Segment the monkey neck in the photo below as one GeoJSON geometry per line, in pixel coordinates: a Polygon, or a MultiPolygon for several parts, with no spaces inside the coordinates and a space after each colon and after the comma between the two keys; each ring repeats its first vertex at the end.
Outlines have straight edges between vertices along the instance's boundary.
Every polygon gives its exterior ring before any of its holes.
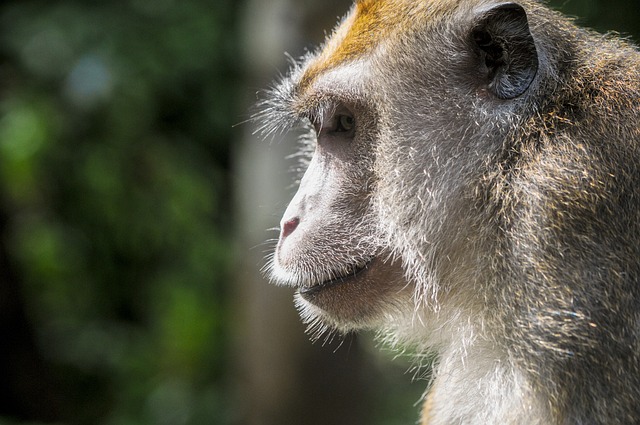
{"type": "Polygon", "coordinates": [[[496,353],[487,347],[470,347],[468,352],[462,356],[455,350],[442,356],[435,370],[435,378],[428,399],[429,410],[423,419],[428,424],[472,423],[513,424],[546,424],[553,423],[543,398],[535,393],[525,375],[506,359],[499,357],[501,353],[496,353]]]}
{"type": "Polygon", "coordinates": [[[537,391],[525,371],[521,369],[506,350],[502,348],[492,335],[486,333],[487,326],[480,318],[462,314],[459,310],[454,316],[458,319],[447,323],[437,332],[448,335],[447,340],[440,340],[441,348],[433,373],[433,381],[426,400],[423,415],[423,425],[459,423],[544,424],[554,423],[545,396],[537,391]]]}

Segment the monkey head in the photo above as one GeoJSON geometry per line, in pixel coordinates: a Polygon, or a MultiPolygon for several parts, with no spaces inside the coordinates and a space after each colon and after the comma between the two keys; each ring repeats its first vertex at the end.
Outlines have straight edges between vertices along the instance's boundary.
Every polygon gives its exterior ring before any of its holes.
{"type": "Polygon", "coordinates": [[[474,2],[386,0],[359,0],[319,51],[302,59],[272,91],[262,105],[263,132],[267,133],[298,124],[308,129],[302,141],[310,157],[298,190],[282,217],[280,235],[271,268],[274,281],[297,287],[296,299],[304,319],[313,324],[323,323],[342,330],[365,327],[380,327],[399,320],[422,305],[436,311],[442,295],[452,296],[479,279],[487,224],[479,220],[478,198],[485,166],[502,147],[497,136],[508,130],[510,115],[521,106],[538,73],[538,56],[523,7],[513,3],[478,4],[474,2]]]}

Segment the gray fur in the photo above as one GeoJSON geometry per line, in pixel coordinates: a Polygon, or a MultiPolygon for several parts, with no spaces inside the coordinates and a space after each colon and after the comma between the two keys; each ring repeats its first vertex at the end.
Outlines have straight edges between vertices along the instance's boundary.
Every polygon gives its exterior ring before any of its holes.
{"type": "MultiPolygon", "coordinates": [[[[399,265],[373,299],[360,299],[366,308],[340,306],[335,314],[297,297],[303,317],[316,329],[325,325],[345,330],[371,326],[397,345],[411,345],[421,354],[435,351],[440,355],[424,423],[640,424],[640,53],[626,42],[578,28],[572,22],[535,1],[522,0],[539,60],[535,76],[522,95],[507,100],[488,93],[472,70],[477,59],[469,40],[479,8],[491,7],[493,2],[453,1],[449,13],[433,17],[421,31],[408,33],[394,42],[393,48],[374,50],[359,87],[342,91],[342,100],[353,103],[360,130],[353,142],[358,147],[333,206],[339,206],[331,225],[308,234],[313,256],[300,261],[299,282],[287,282],[303,288],[353,255],[361,262],[369,255],[377,255],[381,263],[399,265]],[[356,247],[336,247],[336,243],[360,245],[356,247]]],[[[294,109],[297,82],[313,55],[295,67],[267,100],[263,120],[289,125],[301,116],[294,109]]],[[[315,100],[318,104],[335,102],[330,94],[315,100]]]]}

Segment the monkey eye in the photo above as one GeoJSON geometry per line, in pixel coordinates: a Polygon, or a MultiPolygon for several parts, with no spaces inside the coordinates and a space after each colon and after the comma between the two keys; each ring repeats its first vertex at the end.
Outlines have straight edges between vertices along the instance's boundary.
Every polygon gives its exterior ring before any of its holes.
{"type": "Polygon", "coordinates": [[[350,139],[354,137],[357,123],[353,113],[345,106],[338,105],[334,108],[326,108],[323,112],[316,114],[312,114],[308,116],[308,120],[315,130],[316,134],[319,138],[324,137],[337,137],[350,139]]]}
{"type": "Polygon", "coordinates": [[[342,114],[337,116],[335,119],[336,123],[333,132],[349,132],[353,130],[355,126],[355,118],[350,115],[342,114]]]}
{"type": "Polygon", "coordinates": [[[353,115],[347,111],[338,111],[325,119],[322,124],[316,123],[314,125],[318,135],[324,134],[333,135],[342,134],[346,136],[349,136],[355,131],[356,121],[353,115]]]}

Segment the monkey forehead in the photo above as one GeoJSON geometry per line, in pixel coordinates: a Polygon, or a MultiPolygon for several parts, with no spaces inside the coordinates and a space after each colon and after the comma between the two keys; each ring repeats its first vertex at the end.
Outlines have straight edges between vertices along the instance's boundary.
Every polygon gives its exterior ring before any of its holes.
{"type": "Polygon", "coordinates": [[[391,44],[415,29],[428,23],[437,15],[451,10],[460,0],[426,0],[421,1],[411,0],[357,0],[354,6],[326,43],[321,52],[308,63],[302,74],[299,84],[299,90],[303,91],[310,87],[319,76],[339,65],[370,56],[373,51],[386,44],[391,44]]]}

